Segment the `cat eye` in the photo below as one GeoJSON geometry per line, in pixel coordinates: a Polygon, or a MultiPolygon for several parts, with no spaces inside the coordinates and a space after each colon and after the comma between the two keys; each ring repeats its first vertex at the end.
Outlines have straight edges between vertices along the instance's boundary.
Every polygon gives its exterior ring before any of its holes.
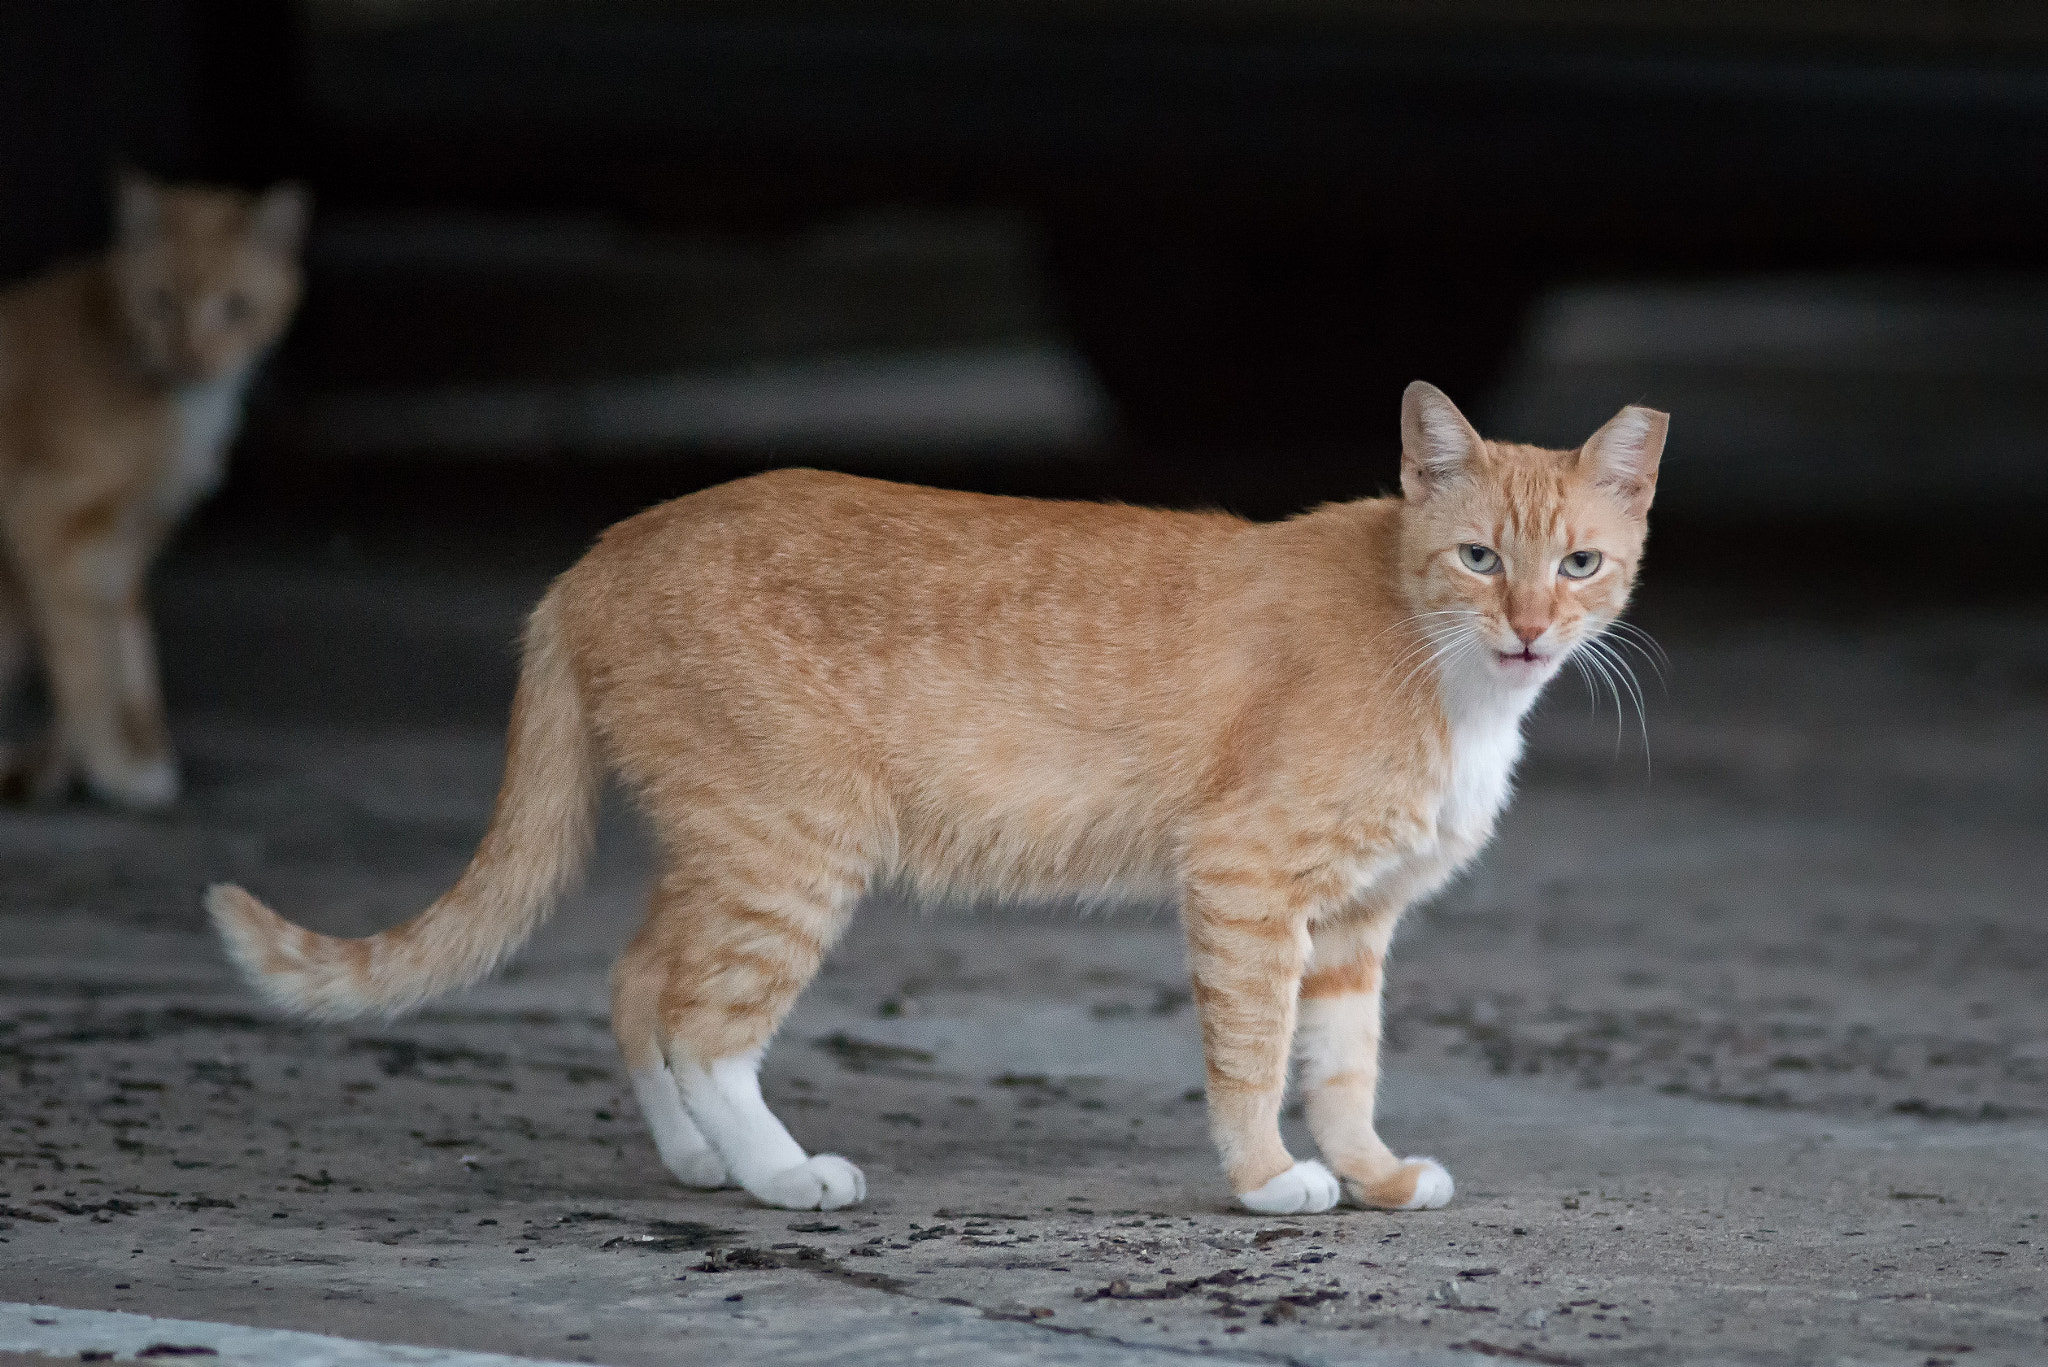
{"type": "Polygon", "coordinates": [[[1567,554],[1560,563],[1560,573],[1568,578],[1577,579],[1587,578],[1600,568],[1603,562],[1602,553],[1596,550],[1579,550],[1567,554]]]}
{"type": "Polygon", "coordinates": [[[1500,556],[1492,548],[1470,543],[1460,545],[1458,549],[1461,562],[1466,568],[1478,574],[1489,575],[1499,572],[1501,568],[1500,556]]]}

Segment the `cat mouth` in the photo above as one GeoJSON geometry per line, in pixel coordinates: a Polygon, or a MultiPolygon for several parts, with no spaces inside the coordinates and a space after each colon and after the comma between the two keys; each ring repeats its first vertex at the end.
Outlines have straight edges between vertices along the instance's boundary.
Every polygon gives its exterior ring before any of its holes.
{"type": "Polygon", "coordinates": [[[1526,647],[1519,653],[1497,652],[1499,660],[1504,664],[1529,665],[1542,665],[1547,663],[1547,658],[1526,647]]]}

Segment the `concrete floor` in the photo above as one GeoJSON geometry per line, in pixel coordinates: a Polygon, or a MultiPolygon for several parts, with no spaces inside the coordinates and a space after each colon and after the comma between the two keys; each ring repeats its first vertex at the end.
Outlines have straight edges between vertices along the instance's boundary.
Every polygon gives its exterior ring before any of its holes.
{"type": "Polygon", "coordinates": [[[539,557],[370,565],[339,550],[240,550],[217,539],[168,565],[158,597],[190,797],[158,820],[73,808],[0,814],[0,1300],[126,1311],[572,1361],[1100,1363],[1190,1354],[1253,1362],[1823,1362],[2017,1364],[2048,1360],[2048,839],[2048,606],[1789,605],[1741,568],[1714,584],[1651,581],[1643,613],[1671,653],[1669,696],[1651,690],[1649,774],[1635,729],[1564,681],[1537,717],[1521,795],[1479,871],[1404,928],[1392,974],[1385,1133],[1399,1149],[1442,1157],[1460,1188],[1446,1211],[1269,1219],[1232,1211],[1204,1130],[1199,1049],[1169,911],[869,906],[769,1058],[765,1090],[801,1140],[864,1166],[870,1202],[819,1218],[676,1188],[659,1167],[611,1048],[603,975],[638,915],[648,860],[626,813],[611,813],[590,881],[503,978],[401,1022],[315,1027],[277,1021],[230,977],[202,925],[198,889],[234,877],[314,927],[359,934],[405,917],[449,883],[478,836],[494,788],[517,618],[544,582],[539,557]]]}

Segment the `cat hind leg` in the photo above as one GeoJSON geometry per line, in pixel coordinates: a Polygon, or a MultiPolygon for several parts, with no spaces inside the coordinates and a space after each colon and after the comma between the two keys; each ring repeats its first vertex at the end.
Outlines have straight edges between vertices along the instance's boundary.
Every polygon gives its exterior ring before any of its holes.
{"type": "Polygon", "coordinates": [[[731,1173],[687,1112],[658,1042],[658,996],[664,979],[659,963],[643,952],[637,940],[618,963],[613,980],[613,1029],[644,1119],[648,1125],[663,1164],[683,1185],[711,1190],[731,1185],[731,1173]]]}
{"type": "Polygon", "coordinates": [[[706,872],[666,877],[644,938],[665,969],[657,999],[663,1052],[681,1107],[734,1182],[764,1204],[785,1209],[836,1209],[865,1199],[866,1181],[858,1167],[836,1154],[808,1154],[765,1103],[758,1073],[769,1040],[796,998],[815,974],[865,881],[857,869],[819,870],[811,860],[801,876],[778,879],[755,860],[742,876],[706,872]]]}
{"type": "Polygon", "coordinates": [[[676,1058],[672,1065],[684,1103],[741,1186],[764,1205],[793,1210],[832,1210],[864,1200],[867,1186],[861,1170],[842,1156],[831,1154],[808,1155],[768,1107],[761,1093],[758,1072],[762,1050],[718,1059],[706,1066],[676,1058]]]}

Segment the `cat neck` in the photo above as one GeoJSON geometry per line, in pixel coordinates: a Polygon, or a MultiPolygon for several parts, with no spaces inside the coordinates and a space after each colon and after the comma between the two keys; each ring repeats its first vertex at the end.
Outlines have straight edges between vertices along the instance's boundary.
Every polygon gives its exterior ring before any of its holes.
{"type": "Polygon", "coordinates": [[[1459,849],[1474,850],[1486,841],[1511,792],[1512,776],[1523,751],[1522,721],[1542,691],[1543,681],[1519,685],[1511,684],[1469,651],[1439,666],[1439,697],[1445,718],[1448,746],[1445,786],[1437,818],[1439,833],[1459,849]]]}

